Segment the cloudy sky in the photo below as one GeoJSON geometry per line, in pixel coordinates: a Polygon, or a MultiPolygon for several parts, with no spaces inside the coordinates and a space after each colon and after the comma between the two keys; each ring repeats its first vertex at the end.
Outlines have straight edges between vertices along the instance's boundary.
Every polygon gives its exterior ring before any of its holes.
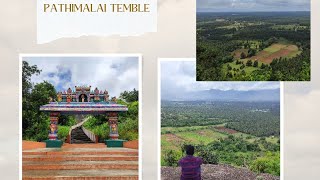
{"type": "Polygon", "coordinates": [[[214,89],[223,90],[238,90],[245,91],[252,90],[275,89],[281,88],[279,82],[202,82],[196,81],[196,61],[161,61],[161,93],[164,94],[180,93],[185,92],[197,91],[214,89]]]}
{"type": "Polygon", "coordinates": [[[36,76],[32,76],[32,82],[37,83],[47,81],[53,84],[57,91],[65,91],[70,87],[74,89],[74,86],[79,86],[83,85],[92,86],[92,90],[97,86],[99,90],[108,90],[111,96],[119,96],[122,91],[131,90],[134,88],[139,89],[139,70],[138,57],[26,57],[22,59],[26,61],[31,65],[37,65],[42,71],[40,75],[36,76]]]}
{"type": "Polygon", "coordinates": [[[310,0],[197,0],[197,11],[199,12],[203,11],[222,12],[240,12],[263,11],[310,11],[310,0]]]}

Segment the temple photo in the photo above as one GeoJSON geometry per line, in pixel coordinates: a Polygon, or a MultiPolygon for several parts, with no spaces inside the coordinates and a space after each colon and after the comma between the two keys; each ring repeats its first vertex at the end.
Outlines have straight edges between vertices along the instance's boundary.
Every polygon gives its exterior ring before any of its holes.
{"type": "Polygon", "coordinates": [[[137,54],[120,55],[116,54],[70,55],[32,54],[20,55],[20,132],[20,143],[22,179],[55,179],[59,178],[84,179],[128,179],[137,180],[141,178],[140,158],[141,116],[141,56],[137,54]]]}

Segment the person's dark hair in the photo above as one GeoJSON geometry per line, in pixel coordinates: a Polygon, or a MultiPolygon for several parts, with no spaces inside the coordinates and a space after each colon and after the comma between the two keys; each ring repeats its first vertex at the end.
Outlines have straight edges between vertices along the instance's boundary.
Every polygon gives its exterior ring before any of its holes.
{"type": "Polygon", "coordinates": [[[186,151],[186,154],[189,155],[193,155],[194,153],[194,146],[190,145],[186,145],[185,147],[186,151]]]}

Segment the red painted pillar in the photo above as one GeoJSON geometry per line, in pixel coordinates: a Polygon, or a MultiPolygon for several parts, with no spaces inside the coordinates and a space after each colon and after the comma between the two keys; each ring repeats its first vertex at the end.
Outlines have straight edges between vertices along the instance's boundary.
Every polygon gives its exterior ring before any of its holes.
{"type": "Polygon", "coordinates": [[[50,115],[50,123],[49,136],[48,134],[49,140],[58,140],[58,133],[57,135],[58,129],[58,120],[59,112],[51,112],[50,115]]]}
{"type": "Polygon", "coordinates": [[[118,130],[118,113],[116,112],[112,112],[108,113],[108,122],[110,129],[109,138],[113,140],[119,139],[117,138],[119,137],[118,130]]]}

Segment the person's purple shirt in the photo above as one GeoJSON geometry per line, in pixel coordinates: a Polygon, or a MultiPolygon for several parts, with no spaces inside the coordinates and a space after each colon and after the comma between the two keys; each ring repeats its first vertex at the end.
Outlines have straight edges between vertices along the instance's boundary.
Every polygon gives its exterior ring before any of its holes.
{"type": "Polygon", "coordinates": [[[187,156],[181,159],[180,159],[178,163],[181,168],[181,180],[201,180],[201,166],[203,162],[203,161],[201,158],[192,156],[193,155],[187,155],[187,156]]]}

